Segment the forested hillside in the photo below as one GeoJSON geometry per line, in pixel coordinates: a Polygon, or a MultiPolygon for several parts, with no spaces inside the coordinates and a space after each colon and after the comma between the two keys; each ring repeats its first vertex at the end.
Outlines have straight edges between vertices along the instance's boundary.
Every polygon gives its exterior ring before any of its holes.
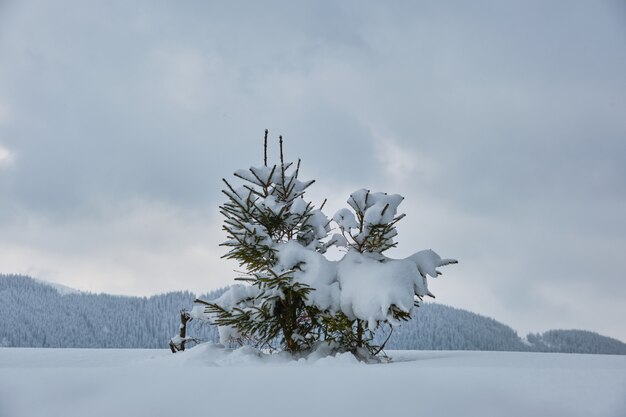
{"type": "MultiPolygon", "coordinates": [[[[149,297],[130,297],[76,292],[24,276],[0,275],[0,347],[81,347],[104,348],[166,348],[170,337],[176,333],[179,325],[179,309],[192,307],[194,295],[189,292],[175,292],[149,297]]],[[[553,330],[540,334],[530,334],[523,341],[513,329],[493,319],[439,304],[428,303],[419,308],[415,317],[395,330],[387,345],[388,349],[451,350],[486,350],[626,354],[626,345],[618,340],[581,330],[553,330]]],[[[202,340],[217,340],[217,330],[213,327],[191,321],[188,333],[202,340]]],[[[219,290],[201,297],[209,300],[223,292],[219,290]]],[[[388,334],[380,334],[378,339],[383,340],[388,334]]]]}
{"type": "MultiPolygon", "coordinates": [[[[54,287],[27,277],[11,275],[0,275],[0,346],[23,347],[74,347],[97,348],[167,348],[167,343],[180,324],[178,310],[192,305],[195,296],[189,292],[175,292],[148,297],[133,297],[61,291],[54,287]]],[[[204,339],[215,339],[217,331],[209,326],[202,326],[198,323],[190,323],[190,330],[204,339]]]]}
{"type": "Polygon", "coordinates": [[[528,334],[527,340],[535,351],[544,352],[578,353],[601,354],[626,354],[626,345],[620,341],[612,338],[603,336],[593,332],[581,330],[550,330],[541,334],[528,334]]]}
{"type": "Polygon", "coordinates": [[[493,319],[472,313],[468,311],[433,303],[427,303],[420,307],[412,320],[403,324],[393,332],[386,346],[390,349],[427,350],[487,350],[510,351],[524,351],[528,349],[513,329],[493,319]]]}

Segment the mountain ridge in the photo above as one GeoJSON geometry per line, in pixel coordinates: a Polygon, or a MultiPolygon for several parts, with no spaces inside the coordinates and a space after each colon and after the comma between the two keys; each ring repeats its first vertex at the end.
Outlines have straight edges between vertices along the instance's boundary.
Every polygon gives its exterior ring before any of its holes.
{"type": "MultiPolygon", "coordinates": [[[[191,307],[196,296],[188,291],[178,291],[143,297],[88,293],[22,275],[0,274],[0,347],[69,347],[166,348],[169,338],[175,334],[179,325],[179,310],[191,307]]],[[[617,354],[626,354],[626,344],[618,340],[585,330],[550,330],[543,333],[531,333],[522,339],[512,328],[492,318],[441,304],[427,303],[419,308],[413,319],[395,328],[385,348],[391,349],[422,350],[482,350],[617,354]]],[[[217,328],[192,321],[188,333],[201,340],[218,340],[217,328]]],[[[220,289],[201,296],[207,299],[216,298],[225,289],[220,289]]],[[[381,332],[376,336],[381,343],[388,334],[381,332]]]]}

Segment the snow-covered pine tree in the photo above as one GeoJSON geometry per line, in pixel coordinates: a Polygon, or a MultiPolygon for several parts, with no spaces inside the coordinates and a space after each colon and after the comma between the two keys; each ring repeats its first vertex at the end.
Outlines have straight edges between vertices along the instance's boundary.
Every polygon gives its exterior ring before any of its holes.
{"type": "MultiPolygon", "coordinates": [[[[347,202],[352,209],[344,208],[335,213],[333,220],[338,227],[341,234],[341,238],[336,238],[337,245],[346,247],[350,255],[346,255],[345,260],[358,256],[362,256],[380,263],[385,262],[386,258],[382,253],[398,244],[392,239],[398,234],[394,225],[406,215],[397,215],[397,208],[404,198],[399,195],[388,195],[384,193],[373,193],[365,189],[360,189],[351,194],[347,202]]],[[[375,354],[384,346],[374,346],[373,341],[376,330],[380,328],[381,320],[374,320],[370,323],[352,314],[347,315],[341,311],[340,313],[327,318],[327,325],[333,331],[329,332],[341,346],[347,346],[353,351],[364,349],[371,354],[375,354]]],[[[410,319],[410,309],[400,308],[394,304],[390,304],[388,312],[395,324],[410,319]]],[[[346,274],[344,281],[349,281],[350,274],[346,274]]]]}
{"type": "MultiPolygon", "coordinates": [[[[383,253],[395,245],[396,223],[405,216],[396,212],[403,198],[397,194],[375,193],[362,189],[351,194],[347,204],[353,209],[343,208],[332,217],[339,231],[329,238],[330,220],[318,209],[304,199],[305,190],[315,181],[299,181],[300,160],[295,164],[284,161],[282,141],[280,136],[280,164],[267,165],[267,131],[265,131],[264,166],[235,171],[234,176],[244,184],[236,187],[224,179],[227,202],[220,207],[228,240],[223,245],[229,248],[226,258],[237,260],[245,270],[244,275],[236,279],[244,283],[232,286],[218,298],[210,301],[195,300],[199,304],[188,313],[188,319],[201,319],[217,325],[222,342],[246,343],[261,348],[285,350],[294,353],[304,353],[325,341],[332,351],[349,351],[364,359],[377,355],[384,346],[375,346],[374,334],[384,323],[393,327],[410,318],[424,295],[432,296],[427,287],[427,276],[436,277],[441,273],[435,268],[457,262],[452,259],[443,259],[431,249],[418,252],[404,259],[391,259],[383,253]],[[339,261],[329,261],[324,255],[327,249],[334,244],[346,253],[339,261]]],[[[187,338],[182,331],[170,341],[172,351],[183,350],[187,338]]]]}
{"type": "Polygon", "coordinates": [[[414,307],[418,307],[424,296],[435,296],[428,291],[426,277],[429,273],[434,277],[440,274],[435,268],[458,261],[451,259],[442,259],[432,250],[418,252],[403,260],[392,259],[385,256],[384,252],[398,245],[393,239],[397,236],[396,223],[406,216],[397,213],[398,207],[404,198],[397,194],[373,193],[365,189],[360,189],[352,193],[347,202],[352,210],[344,208],[335,213],[333,219],[342,235],[335,238],[336,244],[347,248],[346,254],[337,266],[337,278],[341,288],[341,312],[327,319],[328,326],[332,329],[330,333],[341,346],[347,346],[352,351],[360,351],[364,354],[376,355],[384,346],[385,342],[378,346],[374,342],[375,333],[384,323],[390,326],[390,335],[393,327],[411,318],[414,307]]]}
{"type": "Polygon", "coordinates": [[[223,339],[231,340],[248,341],[259,347],[275,347],[292,352],[297,352],[309,347],[321,337],[320,316],[323,312],[321,306],[306,302],[313,288],[305,283],[294,278],[294,273],[302,265],[296,264],[277,270],[279,247],[291,241],[308,250],[323,253],[329,246],[321,241],[328,236],[330,220],[318,209],[304,199],[305,190],[315,181],[299,181],[300,159],[295,165],[284,160],[282,135],[280,139],[280,165],[267,165],[267,134],[266,130],[264,166],[235,171],[234,175],[244,183],[237,188],[223,178],[226,187],[223,192],[229,200],[220,207],[221,213],[225,218],[223,228],[229,239],[222,245],[231,249],[224,257],[238,261],[240,266],[245,267],[246,275],[237,279],[248,284],[234,287],[219,299],[212,302],[204,302],[204,313],[209,315],[220,328],[223,339]]]}

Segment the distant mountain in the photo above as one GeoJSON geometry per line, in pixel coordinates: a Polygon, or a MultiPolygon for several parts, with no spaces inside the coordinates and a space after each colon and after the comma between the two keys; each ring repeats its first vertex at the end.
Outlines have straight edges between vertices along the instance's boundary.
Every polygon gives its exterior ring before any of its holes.
{"type": "MultiPolygon", "coordinates": [[[[133,297],[83,293],[25,276],[9,275],[0,275],[0,346],[13,347],[70,347],[93,348],[167,348],[167,344],[180,325],[179,310],[191,306],[195,297],[189,292],[175,292],[148,297],[133,297]]],[[[217,340],[217,331],[212,327],[190,322],[190,332],[204,340],[217,340]]]]}
{"type": "MultiPolygon", "coordinates": [[[[24,276],[0,274],[0,347],[81,347],[104,348],[166,348],[170,338],[176,333],[179,326],[179,310],[192,307],[194,296],[191,292],[175,292],[149,297],[133,297],[86,293],[24,276]]],[[[428,303],[420,307],[414,318],[395,329],[389,338],[386,349],[453,350],[491,350],[614,354],[626,354],[626,343],[591,332],[579,330],[553,330],[540,334],[530,334],[522,340],[513,329],[491,318],[439,304],[428,303]]],[[[218,340],[216,328],[193,321],[189,324],[188,333],[202,340],[218,340]]],[[[218,290],[200,297],[210,300],[220,295],[224,290],[218,290]]],[[[377,337],[381,342],[389,335],[382,331],[377,337]]]]}
{"type": "MultiPolygon", "coordinates": [[[[394,330],[386,346],[389,349],[424,350],[476,350],[499,351],[529,351],[529,346],[524,343],[513,329],[493,319],[464,310],[433,303],[424,303],[417,311],[413,319],[403,324],[394,330]]],[[[380,335],[379,340],[383,339],[384,335],[380,335]]]]}
{"type": "Polygon", "coordinates": [[[540,334],[530,334],[525,338],[534,351],[544,352],[583,353],[594,354],[626,354],[626,345],[620,341],[609,337],[603,336],[593,332],[581,330],[550,330],[540,334]]]}

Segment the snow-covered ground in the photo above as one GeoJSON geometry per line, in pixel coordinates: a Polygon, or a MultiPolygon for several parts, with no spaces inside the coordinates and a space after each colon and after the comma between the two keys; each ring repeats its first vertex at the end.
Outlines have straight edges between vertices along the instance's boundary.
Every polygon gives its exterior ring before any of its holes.
{"type": "Polygon", "coordinates": [[[359,363],[350,355],[294,361],[279,356],[261,357],[249,348],[231,352],[208,345],[201,345],[183,353],[173,354],[164,350],[47,349],[0,348],[0,417],[118,417],[201,416],[268,417],[295,416],[453,416],[525,416],[626,416],[626,356],[494,352],[400,351],[390,352],[394,363],[371,365],[359,363]]]}

